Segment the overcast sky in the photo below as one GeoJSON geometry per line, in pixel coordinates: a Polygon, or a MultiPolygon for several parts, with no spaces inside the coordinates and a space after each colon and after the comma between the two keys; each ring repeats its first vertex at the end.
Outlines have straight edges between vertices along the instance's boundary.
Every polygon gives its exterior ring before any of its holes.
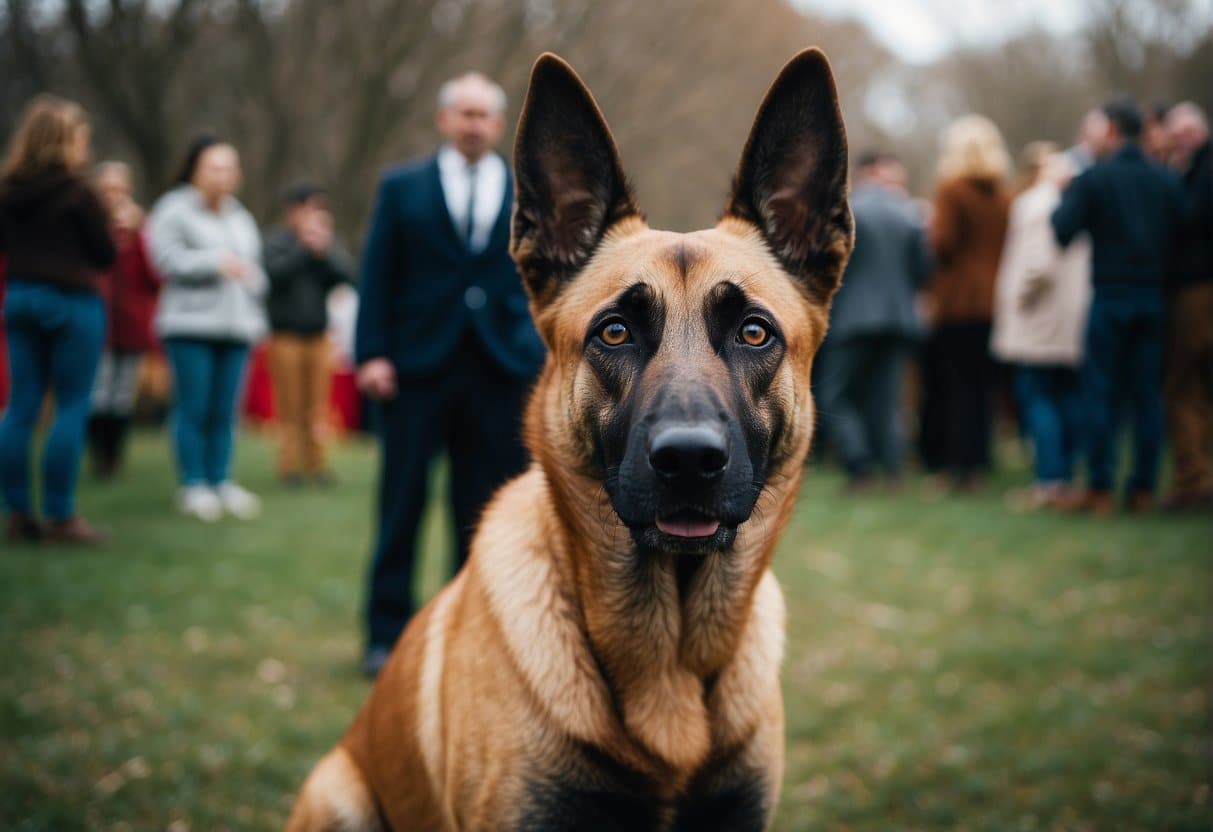
{"type": "Polygon", "coordinates": [[[794,4],[804,9],[830,15],[855,17],[866,23],[876,36],[902,59],[914,63],[930,62],[958,45],[1000,42],[1035,22],[1059,33],[1071,31],[1081,24],[1085,3],[1080,0],[931,0],[794,0],[794,4]]]}

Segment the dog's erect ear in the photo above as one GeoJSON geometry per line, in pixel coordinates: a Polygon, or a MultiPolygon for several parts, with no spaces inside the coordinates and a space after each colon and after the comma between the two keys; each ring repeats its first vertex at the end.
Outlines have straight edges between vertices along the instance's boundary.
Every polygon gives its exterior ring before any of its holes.
{"type": "Polygon", "coordinates": [[[544,53],[534,66],[516,137],[514,157],[516,186],[510,251],[536,304],[546,304],[557,294],[561,286],[588,262],[607,230],[621,219],[640,214],[623,174],[616,146],[599,108],[587,88],[568,64],[554,54],[544,53]]]}
{"type": "Polygon", "coordinates": [[[825,303],[836,289],[853,244],[853,222],[848,203],[848,166],[846,136],[833,77],[827,58],[820,50],[811,47],[795,56],[780,72],[761,104],[745,146],[725,214],[756,224],[785,270],[798,279],[814,298],[825,303]]]}

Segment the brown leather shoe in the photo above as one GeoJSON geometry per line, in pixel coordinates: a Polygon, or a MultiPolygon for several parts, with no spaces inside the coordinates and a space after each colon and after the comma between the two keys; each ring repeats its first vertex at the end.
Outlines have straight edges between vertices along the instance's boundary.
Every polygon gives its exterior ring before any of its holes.
{"type": "Polygon", "coordinates": [[[1172,492],[1162,500],[1159,506],[1160,510],[1165,513],[1206,512],[1213,510],[1213,493],[1196,493],[1172,492]]]}
{"type": "Polygon", "coordinates": [[[1126,504],[1127,511],[1131,514],[1137,516],[1147,515],[1153,512],[1155,507],[1155,502],[1152,492],[1146,491],[1136,491],[1129,495],[1126,504]]]}
{"type": "Polygon", "coordinates": [[[1116,501],[1111,492],[1107,491],[1089,490],[1086,496],[1087,510],[1092,516],[1103,518],[1114,516],[1118,509],[1116,501]]]}
{"type": "Polygon", "coordinates": [[[7,540],[11,543],[31,543],[36,544],[44,538],[44,530],[41,524],[31,516],[18,513],[11,513],[8,518],[7,529],[7,540]]]}
{"type": "Polygon", "coordinates": [[[109,534],[93,526],[80,515],[74,515],[68,519],[53,521],[48,525],[44,540],[51,544],[92,546],[106,544],[109,540],[109,534]]]}
{"type": "Polygon", "coordinates": [[[1089,489],[1084,491],[1072,491],[1058,495],[1052,503],[1053,507],[1061,511],[1071,513],[1089,513],[1097,517],[1108,517],[1114,515],[1117,509],[1116,503],[1110,491],[1089,489]]]}

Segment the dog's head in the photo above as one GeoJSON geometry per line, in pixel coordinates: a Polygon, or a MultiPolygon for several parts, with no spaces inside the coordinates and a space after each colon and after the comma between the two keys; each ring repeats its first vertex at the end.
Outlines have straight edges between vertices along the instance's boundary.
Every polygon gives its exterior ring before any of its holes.
{"type": "Polygon", "coordinates": [[[573,70],[559,58],[546,53],[534,68],[515,143],[516,193],[511,249],[529,293],[536,324],[550,351],[543,381],[527,415],[530,445],[550,475],[563,476],[562,467],[603,484],[611,507],[643,551],[702,553],[729,548],[766,488],[798,480],[812,433],[813,413],[809,389],[810,362],[825,332],[829,303],[852,247],[853,226],[848,206],[846,139],[829,62],[819,50],[802,51],[781,71],[758,110],[722,219],[714,229],[682,235],[648,229],[625,179],[615,144],[597,104],[573,70]]]}

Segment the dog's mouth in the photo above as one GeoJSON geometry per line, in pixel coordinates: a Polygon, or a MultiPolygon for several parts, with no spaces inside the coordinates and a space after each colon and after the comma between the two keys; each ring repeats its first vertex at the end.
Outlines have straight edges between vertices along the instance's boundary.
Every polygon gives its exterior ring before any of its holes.
{"type": "Polygon", "coordinates": [[[631,528],[634,539],[643,549],[653,552],[700,555],[727,549],[732,545],[737,529],[723,517],[696,510],[681,510],[658,516],[651,524],[631,528]]]}
{"type": "Polygon", "coordinates": [[[708,538],[714,536],[721,527],[721,522],[718,518],[709,516],[693,511],[678,511],[664,518],[658,518],[655,524],[658,531],[670,537],[690,540],[708,538]]]}

